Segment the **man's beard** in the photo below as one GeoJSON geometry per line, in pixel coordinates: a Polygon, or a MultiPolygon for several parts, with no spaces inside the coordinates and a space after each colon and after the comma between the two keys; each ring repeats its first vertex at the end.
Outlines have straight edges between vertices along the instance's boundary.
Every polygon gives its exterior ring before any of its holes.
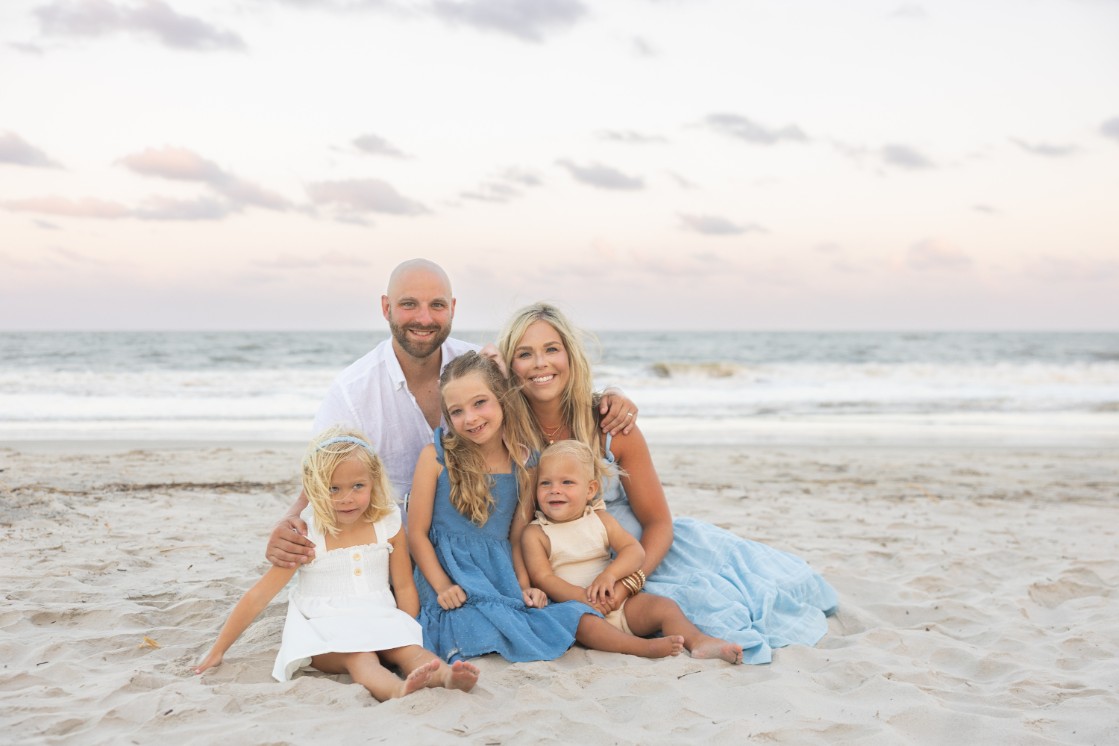
{"type": "Polygon", "coordinates": [[[450,334],[450,328],[437,325],[426,326],[417,324],[411,324],[407,326],[397,325],[390,317],[389,324],[391,333],[398,344],[406,353],[412,357],[420,359],[426,358],[438,350],[450,334]],[[432,331],[436,333],[425,343],[408,337],[407,333],[409,329],[416,331],[432,331]]]}

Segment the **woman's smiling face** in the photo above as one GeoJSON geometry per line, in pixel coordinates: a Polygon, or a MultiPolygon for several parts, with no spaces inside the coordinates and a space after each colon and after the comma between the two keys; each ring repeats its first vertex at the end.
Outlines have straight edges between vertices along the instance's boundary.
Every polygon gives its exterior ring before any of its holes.
{"type": "Polygon", "coordinates": [[[558,399],[563,394],[570,379],[570,367],[567,351],[557,330],[546,322],[539,320],[530,325],[514,349],[511,367],[514,374],[523,385],[522,391],[531,403],[546,402],[558,399]]]}

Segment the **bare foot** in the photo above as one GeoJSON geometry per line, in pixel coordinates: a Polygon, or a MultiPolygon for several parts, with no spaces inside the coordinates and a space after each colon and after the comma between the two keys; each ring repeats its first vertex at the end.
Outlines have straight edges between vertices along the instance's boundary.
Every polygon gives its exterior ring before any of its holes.
{"type": "Polygon", "coordinates": [[[476,684],[480,674],[480,670],[474,664],[464,661],[455,661],[450,667],[449,674],[445,677],[444,687],[451,689],[458,689],[464,691],[470,691],[476,684]]]}
{"type": "Polygon", "coordinates": [[[708,659],[719,658],[733,664],[742,664],[742,649],[741,645],[713,637],[705,637],[707,638],[693,646],[690,651],[692,658],[708,659]]]}
{"type": "Polygon", "coordinates": [[[671,635],[669,636],[649,639],[644,641],[647,645],[646,652],[642,653],[643,657],[654,658],[660,658],[678,655],[684,650],[684,637],[679,635],[671,635]]]}
{"type": "Polygon", "coordinates": [[[402,683],[402,687],[398,696],[405,696],[429,685],[429,683],[433,675],[440,668],[440,661],[436,659],[432,659],[431,661],[413,670],[402,683]]]}

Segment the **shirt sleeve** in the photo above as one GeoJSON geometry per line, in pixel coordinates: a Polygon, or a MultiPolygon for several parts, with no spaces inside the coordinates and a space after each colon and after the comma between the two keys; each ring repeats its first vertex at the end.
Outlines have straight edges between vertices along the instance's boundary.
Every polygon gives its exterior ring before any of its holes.
{"type": "Polygon", "coordinates": [[[332,384],[322,402],[314,420],[313,432],[318,433],[329,427],[337,425],[347,426],[362,432],[362,425],[342,387],[336,381],[332,384]]]}

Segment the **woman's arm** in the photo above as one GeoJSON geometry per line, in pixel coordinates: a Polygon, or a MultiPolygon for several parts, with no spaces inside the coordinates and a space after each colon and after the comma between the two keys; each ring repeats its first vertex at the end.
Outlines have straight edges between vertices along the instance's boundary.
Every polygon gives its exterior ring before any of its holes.
{"type": "Polygon", "coordinates": [[[197,675],[222,662],[224,654],[275,596],[287,583],[295,572],[295,568],[287,568],[271,567],[265,575],[245,593],[235,606],[219,634],[218,638],[210,651],[194,670],[197,675]]]}
{"type": "Polygon", "coordinates": [[[307,526],[298,516],[308,504],[305,492],[301,491],[300,495],[282,519],[277,524],[270,535],[266,552],[266,559],[276,567],[285,568],[294,568],[301,564],[308,563],[314,559],[314,544],[306,536],[307,526]]]}
{"type": "Polygon", "coordinates": [[[671,547],[673,538],[672,517],[663,488],[655,469],[647,443],[639,428],[635,428],[627,435],[614,436],[610,447],[617,463],[627,474],[620,479],[634,514],[642,527],[642,537],[640,542],[645,552],[645,558],[641,568],[647,576],[652,574],[671,547]]]}
{"type": "Polygon", "coordinates": [[[403,526],[389,541],[392,547],[389,559],[390,576],[397,607],[411,616],[418,617],[420,609],[418,594],[414,581],[406,534],[403,526]]]}
{"type": "Polygon", "coordinates": [[[428,444],[422,451],[417,461],[408,502],[408,518],[407,541],[411,554],[424,577],[436,592],[440,605],[446,609],[459,607],[466,601],[466,594],[445,572],[439,561],[429,537],[434,505],[437,480],[443,468],[438,462],[434,445],[428,444]]]}

